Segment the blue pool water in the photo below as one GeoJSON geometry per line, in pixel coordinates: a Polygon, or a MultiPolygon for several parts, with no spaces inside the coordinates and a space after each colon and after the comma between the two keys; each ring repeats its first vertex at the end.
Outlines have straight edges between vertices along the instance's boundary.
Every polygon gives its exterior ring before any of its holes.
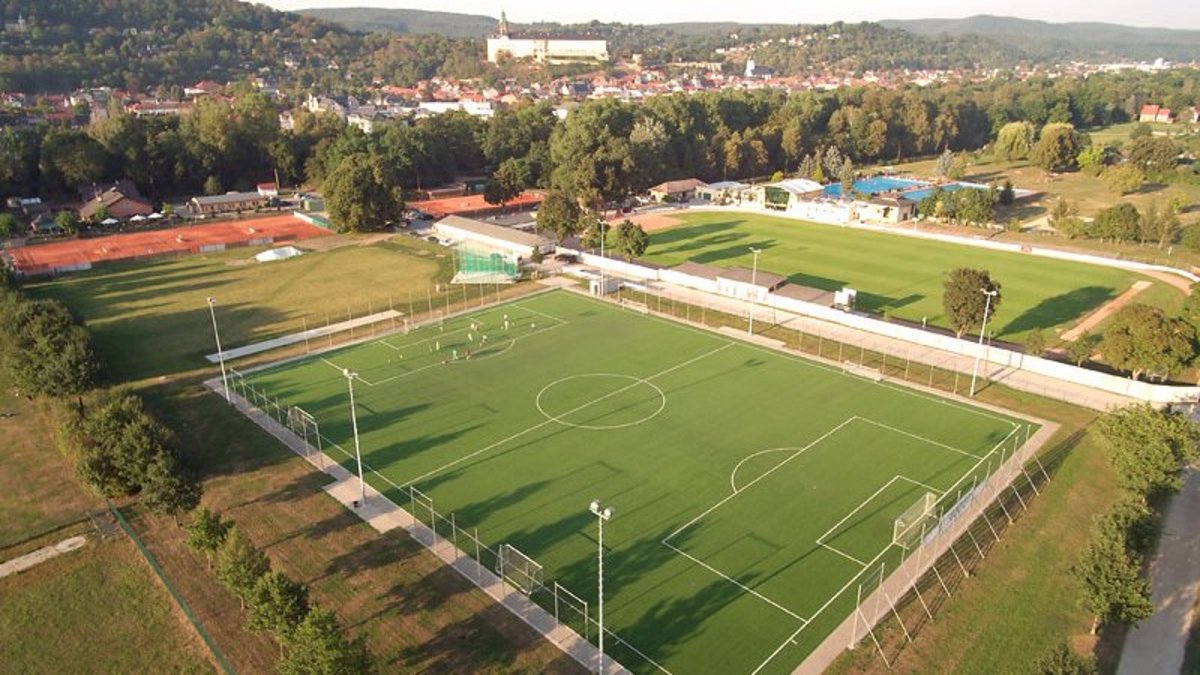
{"type": "MultiPolygon", "coordinates": [[[[873,195],[896,190],[902,191],[913,188],[925,187],[927,183],[913,180],[879,176],[854,181],[854,192],[873,195]]],[[[841,186],[838,182],[825,186],[824,191],[829,197],[840,197],[842,193],[841,186]]]]}

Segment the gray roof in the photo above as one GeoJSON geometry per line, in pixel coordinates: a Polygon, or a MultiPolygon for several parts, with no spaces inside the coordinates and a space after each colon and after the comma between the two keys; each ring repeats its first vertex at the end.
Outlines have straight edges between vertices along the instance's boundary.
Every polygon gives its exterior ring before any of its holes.
{"type": "Polygon", "coordinates": [[[755,273],[752,269],[741,267],[721,269],[718,276],[728,280],[749,284],[753,283],[757,286],[773,289],[785,283],[787,278],[759,270],[755,273]]]}
{"type": "Polygon", "coordinates": [[[216,205],[240,203],[242,202],[264,200],[265,198],[257,192],[241,192],[218,195],[194,197],[193,201],[200,205],[216,205]]]}
{"type": "Polygon", "coordinates": [[[546,237],[460,216],[450,215],[438,221],[435,226],[442,226],[451,227],[461,231],[471,233],[496,239],[520,246],[531,247],[539,246],[548,241],[546,237]]]}

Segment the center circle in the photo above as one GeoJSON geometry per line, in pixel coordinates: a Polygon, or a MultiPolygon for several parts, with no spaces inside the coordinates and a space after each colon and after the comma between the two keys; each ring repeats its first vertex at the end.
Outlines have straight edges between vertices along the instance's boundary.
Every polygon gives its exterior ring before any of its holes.
{"type": "Polygon", "coordinates": [[[591,373],[568,376],[554,381],[544,386],[535,399],[538,411],[549,420],[570,427],[595,430],[618,429],[634,426],[650,420],[662,412],[666,404],[665,393],[650,381],[632,376],[612,373],[591,373]]]}

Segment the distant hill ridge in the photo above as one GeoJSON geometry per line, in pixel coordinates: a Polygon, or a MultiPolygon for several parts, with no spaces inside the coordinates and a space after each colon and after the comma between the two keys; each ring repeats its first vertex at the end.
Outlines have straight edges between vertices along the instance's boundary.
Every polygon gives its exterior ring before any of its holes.
{"type": "Polygon", "coordinates": [[[1050,50],[1058,51],[1065,47],[1094,50],[1102,54],[1124,54],[1133,58],[1153,58],[1157,56],[1183,61],[1200,60],[1200,31],[1136,27],[1100,22],[1075,22],[1059,23],[991,15],[978,15],[960,19],[938,19],[886,20],[879,22],[885,26],[927,36],[948,35],[958,36],[975,35],[986,37],[1024,48],[1036,54],[1050,50]]]}

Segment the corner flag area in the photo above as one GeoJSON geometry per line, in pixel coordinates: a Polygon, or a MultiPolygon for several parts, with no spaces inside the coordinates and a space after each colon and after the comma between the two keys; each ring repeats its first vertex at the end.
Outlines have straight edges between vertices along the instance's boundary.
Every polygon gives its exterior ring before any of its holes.
{"type": "Polygon", "coordinates": [[[634,672],[789,673],[852,612],[860,584],[883,565],[892,570],[922,535],[955,519],[955,507],[1029,436],[1029,422],[702,331],[566,291],[553,291],[231,378],[231,387],[303,411],[328,453],[356,472],[345,368],[354,370],[357,419],[367,482],[501,575],[566,624],[595,643],[597,590],[596,518],[587,507],[594,497],[616,510],[604,532],[605,652],[634,672]]]}

